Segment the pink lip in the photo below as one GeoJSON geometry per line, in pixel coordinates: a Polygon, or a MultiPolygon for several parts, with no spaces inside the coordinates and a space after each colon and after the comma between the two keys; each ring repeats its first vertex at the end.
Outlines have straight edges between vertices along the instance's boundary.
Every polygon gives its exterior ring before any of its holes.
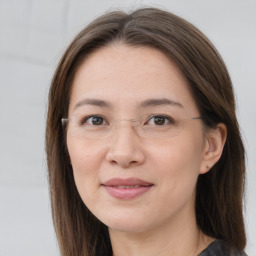
{"type": "Polygon", "coordinates": [[[153,184],[136,178],[123,179],[119,178],[113,178],[103,183],[102,185],[110,195],[114,197],[119,199],[123,199],[127,200],[135,198],[143,194],[149,190],[153,187],[153,184]],[[123,186],[127,186],[124,189],[123,186]]]}

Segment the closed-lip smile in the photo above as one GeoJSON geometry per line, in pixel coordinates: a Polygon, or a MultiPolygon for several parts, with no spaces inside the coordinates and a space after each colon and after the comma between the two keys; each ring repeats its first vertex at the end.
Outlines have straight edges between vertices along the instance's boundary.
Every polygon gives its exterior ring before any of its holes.
{"type": "Polygon", "coordinates": [[[103,183],[102,185],[111,196],[115,198],[120,199],[127,200],[135,198],[143,194],[148,191],[152,188],[154,184],[148,182],[137,178],[130,178],[126,179],[120,178],[113,178],[103,183]]]}

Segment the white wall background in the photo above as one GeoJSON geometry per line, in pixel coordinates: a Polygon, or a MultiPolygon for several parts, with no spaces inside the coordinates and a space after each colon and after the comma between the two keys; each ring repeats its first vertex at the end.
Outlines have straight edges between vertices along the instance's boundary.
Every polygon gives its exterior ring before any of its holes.
{"type": "Polygon", "coordinates": [[[165,8],[185,18],[201,29],[212,41],[221,53],[229,69],[233,81],[238,103],[238,115],[244,137],[248,158],[247,194],[246,221],[248,236],[247,254],[251,256],[256,256],[256,174],[255,169],[256,147],[256,6],[256,0],[150,0],[146,1],[125,0],[21,0],[0,0],[0,256],[59,256],[51,219],[50,206],[47,183],[47,175],[44,150],[44,135],[47,95],[51,78],[55,67],[63,51],[74,35],[78,32],[90,21],[107,10],[118,8],[133,9],[143,5],[151,5],[165,8]]]}

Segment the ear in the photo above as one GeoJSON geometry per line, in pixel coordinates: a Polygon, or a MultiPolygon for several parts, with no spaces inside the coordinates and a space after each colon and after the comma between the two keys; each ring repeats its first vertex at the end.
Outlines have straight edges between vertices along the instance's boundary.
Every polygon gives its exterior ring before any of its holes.
{"type": "Polygon", "coordinates": [[[203,159],[200,170],[200,174],[202,174],[206,173],[217,163],[220,158],[222,154],[223,150],[226,140],[227,134],[227,130],[226,126],[222,123],[219,123],[215,129],[211,129],[206,133],[205,137],[205,145],[203,153],[203,159]]]}

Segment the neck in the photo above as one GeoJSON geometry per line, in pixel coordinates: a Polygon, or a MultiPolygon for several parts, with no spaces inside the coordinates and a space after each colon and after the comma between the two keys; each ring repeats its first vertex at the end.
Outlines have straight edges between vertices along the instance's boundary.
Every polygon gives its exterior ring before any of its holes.
{"type": "Polygon", "coordinates": [[[156,256],[154,255],[163,256],[168,256],[172,255],[179,256],[196,256],[211,243],[214,239],[203,234],[198,228],[196,223],[195,216],[188,218],[183,218],[180,216],[168,225],[158,226],[157,228],[153,228],[149,231],[145,232],[125,232],[109,229],[113,252],[113,256],[156,256]]]}

